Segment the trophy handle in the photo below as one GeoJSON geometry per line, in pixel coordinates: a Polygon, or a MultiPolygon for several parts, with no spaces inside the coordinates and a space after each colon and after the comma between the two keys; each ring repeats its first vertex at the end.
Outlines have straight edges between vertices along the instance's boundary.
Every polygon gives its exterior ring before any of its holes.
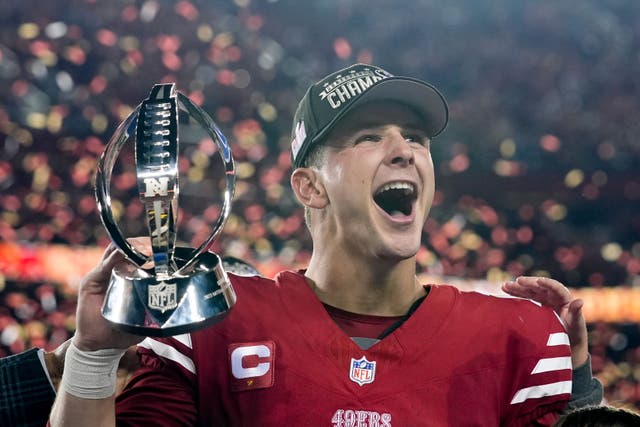
{"type": "MultiPolygon", "coordinates": [[[[124,255],[128,259],[140,267],[152,259],[131,246],[121,233],[115,221],[111,207],[110,184],[113,167],[124,144],[132,134],[135,134],[138,123],[138,118],[142,104],[141,102],[118,127],[105,148],[98,162],[96,174],[95,193],[98,211],[104,226],[112,241],[124,255]]],[[[193,267],[198,257],[210,248],[215,238],[223,227],[229,215],[235,188],[235,181],[236,177],[233,159],[228,141],[213,120],[205,112],[182,93],[177,92],[178,105],[187,111],[206,131],[218,147],[225,171],[226,186],[224,191],[222,211],[211,233],[198,248],[194,249],[174,274],[183,274],[193,267]]]]}
{"type": "Polygon", "coordinates": [[[128,140],[129,136],[135,133],[140,105],[138,105],[117,128],[100,157],[97,166],[95,182],[95,194],[98,211],[103,224],[112,241],[125,256],[128,259],[140,267],[146,263],[150,258],[131,246],[123,236],[116,224],[111,207],[110,186],[111,176],[115,162],[125,142],[128,140]]]}
{"type": "Polygon", "coordinates": [[[226,184],[224,192],[224,200],[221,213],[213,227],[212,231],[208,238],[197,248],[191,253],[187,262],[178,269],[177,274],[188,271],[194,264],[200,255],[211,247],[215,238],[222,229],[228,217],[230,212],[235,189],[235,183],[236,177],[233,158],[229,144],[226,138],[215,123],[207,113],[191,101],[189,98],[178,92],[178,102],[208,133],[217,146],[225,169],[225,174],[226,184]]]}

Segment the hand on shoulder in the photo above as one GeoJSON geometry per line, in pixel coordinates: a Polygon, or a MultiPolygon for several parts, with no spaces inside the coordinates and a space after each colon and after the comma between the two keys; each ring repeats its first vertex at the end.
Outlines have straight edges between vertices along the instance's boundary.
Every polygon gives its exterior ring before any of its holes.
{"type": "Polygon", "coordinates": [[[570,340],[572,353],[572,362],[574,369],[586,363],[588,358],[588,335],[585,321],[582,310],[584,303],[581,299],[573,297],[569,289],[560,282],[550,278],[542,277],[523,276],[502,285],[502,290],[510,295],[533,300],[545,306],[553,309],[563,322],[570,340]]]}

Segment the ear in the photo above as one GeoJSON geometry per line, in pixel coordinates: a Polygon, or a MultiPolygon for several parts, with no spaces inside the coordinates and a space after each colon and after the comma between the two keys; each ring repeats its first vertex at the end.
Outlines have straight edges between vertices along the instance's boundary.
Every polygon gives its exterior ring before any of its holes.
{"type": "Polygon", "coordinates": [[[291,175],[291,185],[296,196],[300,203],[308,207],[318,209],[324,208],[328,204],[328,200],[324,185],[318,171],[312,168],[296,168],[291,175]]]}

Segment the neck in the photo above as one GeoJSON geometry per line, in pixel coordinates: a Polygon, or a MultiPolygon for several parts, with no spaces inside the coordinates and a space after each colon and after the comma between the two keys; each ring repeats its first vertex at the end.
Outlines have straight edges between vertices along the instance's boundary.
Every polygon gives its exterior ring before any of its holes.
{"type": "Polygon", "coordinates": [[[318,254],[314,252],[305,275],[310,285],[320,300],[325,303],[343,310],[355,313],[385,316],[397,316],[404,315],[416,299],[426,294],[424,288],[418,283],[415,273],[415,258],[411,258],[399,261],[363,259],[355,257],[353,253],[318,254]]]}

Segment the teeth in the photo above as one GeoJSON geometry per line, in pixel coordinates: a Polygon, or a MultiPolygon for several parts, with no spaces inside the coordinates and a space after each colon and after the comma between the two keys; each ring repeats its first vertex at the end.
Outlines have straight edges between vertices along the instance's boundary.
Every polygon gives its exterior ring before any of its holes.
{"type": "Polygon", "coordinates": [[[380,194],[385,191],[392,190],[397,190],[401,189],[405,190],[406,195],[407,194],[412,194],[415,190],[413,185],[409,183],[403,182],[394,182],[386,184],[376,191],[376,195],[380,194]]]}

